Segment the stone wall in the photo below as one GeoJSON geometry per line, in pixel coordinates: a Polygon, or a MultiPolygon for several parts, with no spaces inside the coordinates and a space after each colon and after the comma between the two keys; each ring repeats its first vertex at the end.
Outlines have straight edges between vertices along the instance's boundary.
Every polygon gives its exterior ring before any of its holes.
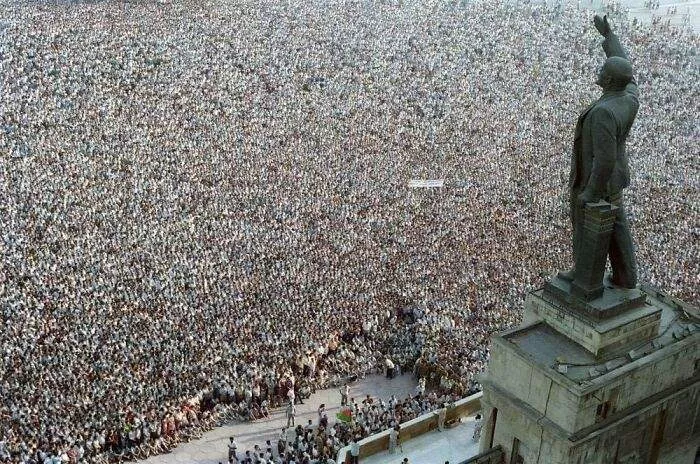
{"type": "Polygon", "coordinates": [[[485,388],[485,393],[482,399],[482,412],[485,418],[492,419],[494,409],[497,409],[495,428],[491,438],[492,422],[486,421],[483,428],[480,449],[485,452],[493,442],[493,446],[502,445],[505,463],[509,463],[516,439],[519,443],[519,453],[526,463],[559,464],[571,464],[569,460],[568,451],[565,446],[566,434],[554,435],[550,432],[551,428],[545,427],[540,423],[545,417],[533,410],[524,410],[521,403],[509,395],[504,395],[489,386],[485,388]]]}
{"type": "Polygon", "coordinates": [[[613,372],[597,378],[585,392],[575,428],[579,430],[595,423],[597,407],[605,401],[610,401],[610,412],[622,411],[637,404],[642,401],[674,386],[682,384],[694,375],[694,362],[700,358],[700,343],[697,336],[676,342],[670,346],[624,366],[613,372]]]}
{"type": "Polygon", "coordinates": [[[503,451],[500,445],[485,452],[464,461],[458,464],[503,464],[503,451]]]}
{"type": "Polygon", "coordinates": [[[700,382],[668,395],[655,403],[641,408],[633,415],[613,422],[608,426],[583,438],[573,446],[570,452],[571,457],[579,462],[630,462],[679,463],[692,464],[694,460],[687,457],[695,455],[695,451],[700,443],[700,382]],[[591,460],[590,456],[603,452],[604,456],[603,460],[591,460]]]}
{"type": "Polygon", "coordinates": [[[580,408],[579,397],[571,390],[577,387],[575,383],[552,371],[551,373],[529,360],[505,339],[499,337],[493,339],[490,361],[487,374],[490,382],[528,405],[535,410],[537,414],[545,416],[563,430],[572,433],[576,431],[576,417],[580,408]]]}
{"type": "Polygon", "coordinates": [[[497,418],[492,445],[502,445],[505,463],[509,463],[515,445],[519,448],[518,454],[523,457],[525,462],[535,464],[597,464],[654,462],[673,464],[692,464],[695,453],[700,443],[700,376],[683,386],[664,392],[656,398],[638,405],[634,411],[613,415],[588,431],[568,436],[536,411],[504,392],[490,387],[486,388],[482,402],[482,412],[486,420],[482,434],[481,450],[487,449],[491,444],[490,429],[493,425],[488,421],[493,415],[493,409],[497,408],[497,418]]]}

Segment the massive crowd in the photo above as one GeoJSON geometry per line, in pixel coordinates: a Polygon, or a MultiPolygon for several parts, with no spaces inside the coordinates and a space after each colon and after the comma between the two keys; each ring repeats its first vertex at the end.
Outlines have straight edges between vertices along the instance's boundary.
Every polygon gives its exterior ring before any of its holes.
{"type": "MultiPolygon", "coordinates": [[[[2,367],[0,381],[0,462],[95,462],[128,454],[140,431],[159,452],[225,418],[264,415],[262,401],[248,408],[255,393],[273,406],[293,384],[309,390],[381,370],[387,355],[401,368],[418,371],[436,385],[459,396],[480,387],[474,377],[488,361],[488,334],[519,322],[524,294],[570,263],[566,187],[576,114],[600,94],[593,81],[604,56],[585,3],[549,5],[482,0],[288,1],[47,2],[0,0],[0,291],[2,367]],[[409,189],[406,182],[411,179],[446,179],[444,189],[409,189]]],[[[658,22],[645,26],[629,19],[618,5],[611,21],[635,64],[642,105],[628,144],[633,180],[626,197],[643,280],[695,304],[700,296],[698,129],[698,35],[658,22]]]]}

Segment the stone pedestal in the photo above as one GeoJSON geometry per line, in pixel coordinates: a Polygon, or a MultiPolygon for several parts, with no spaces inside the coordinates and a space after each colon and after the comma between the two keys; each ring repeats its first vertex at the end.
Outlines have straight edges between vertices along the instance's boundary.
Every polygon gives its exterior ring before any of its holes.
{"type": "Polygon", "coordinates": [[[524,325],[493,337],[487,373],[480,379],[483,386],[482,409],[486,421],[482,432],[481,451],[500,446],[506,463],[551,464],[585,463],[590,464],[635,463],[689,464],[700,442],[700,315],[697,309],[648,288],[627,290],[605,285],[601,296],[590,302],[571,294],[570,283],[555,278],[544,288],[527,294],[524,325]]]}
{"type": "Polygon", "coordinates": [[[545,284],[542,296],[553,304],[565,310],[578,312],[583,320],[596,321],[611,318],[631,309],[643,306],[645,302],[644,294],[638,289],[627,289],[616,287],[610,283],[609,279],[601,279],[603,283],[600,296],[593,300],[586,300],[579,297],[574,290],[575,283],[568,282],[560,277],[554,277],[545,284]]]}
{"type": "Polygon", "coordinates": [[[545,289],[528,294],[525,304],[524,323],[542,320],[563,335],[579,344],[597,358],[603,357],[641,341],[649,339],[658,333],[661,319],[661,309],[646,302],[645,295],[638,289],[622,289],[610,286],[605,286],[601,297],[587,303],[570,294],[570,283],[555,277],[547,285],[545,289]]]}

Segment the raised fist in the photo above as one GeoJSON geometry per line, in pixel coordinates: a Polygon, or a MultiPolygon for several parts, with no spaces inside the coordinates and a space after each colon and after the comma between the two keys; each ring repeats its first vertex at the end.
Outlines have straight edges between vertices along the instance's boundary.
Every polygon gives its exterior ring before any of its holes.
{"type": "Polygon", "coordinates": [[[606,15],[602,18],[598,15],[594,15],[594,24],[599,33],[603,36],[607,38],[610,33],[611,35],[611,28],[606,15]]]}

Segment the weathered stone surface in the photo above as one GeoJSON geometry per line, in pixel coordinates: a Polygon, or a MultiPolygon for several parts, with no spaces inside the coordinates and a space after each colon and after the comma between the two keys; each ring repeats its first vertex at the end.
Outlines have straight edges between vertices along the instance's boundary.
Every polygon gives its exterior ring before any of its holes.
{"type": "Polygon", "coordinates": [[[606,289],[604,296],[594,301],[585,303],[576,300],[574,304],[566,303],[563,298],[553,295],[551,288],[553,282],[566,288],[567,282],[555,277],[544,290],[532,292],[527,296],[525,306],[526,320],[542,320],[562,334],[579,344],[596,356],[604,356],[636,342],[649,339],[658,333],[662,308],[648,303],[645,294],[638,289],[627,290],[614,288],[606,289]],[[605,317],[599,316],[605,313],[605,317]]]}
{"type": "Polygon", "coordinates": [[[607,280],[599,297],[593,300],[584,300],[578,297],[572,289],[573,283],[555,276],[545,284],[542,296],[554,305],[558,305],[563,308],[581,313],[583,318],[589,320],[598,320],[613,317],[632,308],[642,306],[645,301],[645,297],[639,288],[627,289],[613,286],[607,280]]]}
{"type": "Polygon", "coordinates": [[[614,317],[601,320],[589,320],[576,311],[563,311],[561,305],[554,305],[542,297],[542,289],[531,293],[527,299],[524,325],[493,338],[489,367],[482,381],[484,392],[482,403],[485,417],[497,420],[485,424],[481,449],[485,450],[491,443],[502,446],[507,463],[516,451],[528,463],[565,463],[582,462],[600,464],[615,462],[683,462],[700,443],[700,328],[699,310],[643,287],[644,305],[632,307],[614,317]],[[591,347],[591,343],[605,344],[597,357],[591,347]]]}

